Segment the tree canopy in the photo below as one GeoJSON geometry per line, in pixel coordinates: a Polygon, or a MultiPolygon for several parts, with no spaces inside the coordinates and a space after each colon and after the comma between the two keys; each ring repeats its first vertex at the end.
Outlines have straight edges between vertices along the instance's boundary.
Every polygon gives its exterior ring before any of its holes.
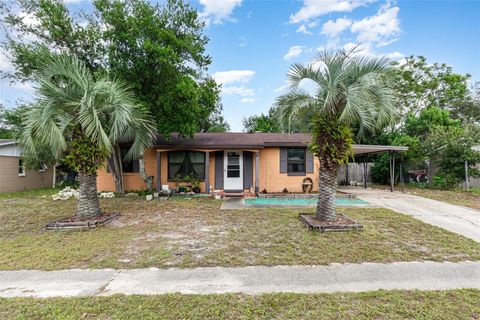
{"type": "Polygon", "coordinates": [[[145,105],[155,120],[158,132],[168,135],[175,131],[187,136],[199,131],[206,131],[216,125],[221,108],[219,101],[219,86],[206,74],[212,58],[204,50],[209,39],[204,35],[204,23],[200,19],[196,10],[181,0],[168,0],[164,5],[154,5],[145,0],[125,1],[93,0],[93,11],[89,13],[73,14],[68,10],[63,1],[55,0],[19,0],[18,4],[19,8],[3,5],[3,9],[7,31],[16,37],[9,36],[3,46],[11,56],[16,71],[3,75],[22,81],[33,79],[42,62],[50,56],[57,54],[67,54],[77,57],[92,71],[95,77],[106,75],[111,79],[119,79],[128,84],[132,89],[139,102],[145,105]],[[14,13],[20,9],[33,19],[24,19],[14,13]]]}

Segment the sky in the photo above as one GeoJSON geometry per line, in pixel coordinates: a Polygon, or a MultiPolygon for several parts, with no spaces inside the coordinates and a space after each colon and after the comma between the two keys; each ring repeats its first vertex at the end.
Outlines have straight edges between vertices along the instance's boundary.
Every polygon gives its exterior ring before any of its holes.
{"type": "MultiPolygon", "coordinates": [[[[286,75],[292,63],[310,61],[317,50],[341,48],[350,48],[358,44],[363,54],[373,56],[383,55],[397,60],[410,55],[424,55],[430,63],[437,62],[450,64],[455,72],[472,74],[472,81],[480,81],[480,42],[478,36],[480,29],[480,1],[391,1],[357,0],[191,0],[191,6],[196,7],[207,24],[205,31],[210,40],[206,48],[213,61],[209,72],[222,86],[222,100],[224,117],[234,131],[242,131],[242,119],[255,114],[266,113],[279,95],[287,92],[286,75]]],[[[5,79],[0,81],[0,103],[11,108],[19,101],[31,99],[33,90],[30,84],[11,84],[5,79]]],[[[89,7],[87,0],[68,0],[67,4],[73,10],[89,7]]],[[[11,68],[7,58],[0,53],[0,69],[11,68]]]]}

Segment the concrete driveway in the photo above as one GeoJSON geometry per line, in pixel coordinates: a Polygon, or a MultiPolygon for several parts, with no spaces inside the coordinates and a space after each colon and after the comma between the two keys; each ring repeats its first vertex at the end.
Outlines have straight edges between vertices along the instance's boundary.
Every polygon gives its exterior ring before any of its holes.
{"type": "Polygon", "coordinates": [[[409,215],[426,223],[457,233],[474,240],[480,243],[480,211],[435,200],[398,192],[391,192],[374,189],[344,188],[340,191],[355,195],[359,198],[366,201],[371,204],[380,206],[404,214],[409,215]]]}

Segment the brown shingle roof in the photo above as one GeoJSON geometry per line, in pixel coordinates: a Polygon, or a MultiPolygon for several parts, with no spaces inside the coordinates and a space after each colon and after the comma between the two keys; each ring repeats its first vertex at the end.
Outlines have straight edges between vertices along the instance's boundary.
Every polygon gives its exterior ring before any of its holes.
{"type": "MultiPolygon", "coordinates": [[[[175,149],[230,149],[234,148],[241,149],[259,149],[267,147],[307,147],[311,140],[311,135],[306,133],[250,133],[229,132],[225,133],[196,133],[193,138],[185,137],[180,137],[177,133],[172,134],[170,139],[166,140],[163,136],[158,135],[154,146],[158,148],[175,149]]],[[[358,145],[354,144],[353,149],[355,154],[375,153],[393,151],[406,151],[409,147],[397,146],[367,145],[358,145]]]]}
{"type": "Polygon", "coordinates": [[[161,147],[184,148],[262,148],[270,146],[297,146],[302,147],[307,145],[310,141],[310,135],[301,133],[288,134],[282,133],[248,133],[229,132],[225,133],[196,133],[193,138],[185,137],[181,137],[177,134],[172,134],[171,138],[167,141],[162,135],[158,135],[154,146],[161,147]]]}

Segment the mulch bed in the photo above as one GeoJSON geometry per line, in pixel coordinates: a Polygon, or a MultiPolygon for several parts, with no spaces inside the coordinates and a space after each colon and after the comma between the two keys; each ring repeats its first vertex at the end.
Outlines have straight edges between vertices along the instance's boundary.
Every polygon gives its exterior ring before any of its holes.
{"type": "Polygon", "coordinates": [[[50,222],[46,224],[46,230],[70,230],[89,229],[93,229],[101,226],[119,217],[121,215],[118,213],[103,213],[99,215],[92,217],[78,217],[74,216],[72,217],[50,222]]]}
{"type": "Polygon", "coordinates": [[[363,230],[363,225],[359,224],[354,220],[347,217],[341,214],[337,214],[337,219],[332,221],[327,221],[318,219],[315,215],[309,214],[300,214],[299,216],[300,220],[306,224],[309,229],[316,230],[320,231],[321,233],[328,232],[333,232],[355,230],[363,230]]]}

